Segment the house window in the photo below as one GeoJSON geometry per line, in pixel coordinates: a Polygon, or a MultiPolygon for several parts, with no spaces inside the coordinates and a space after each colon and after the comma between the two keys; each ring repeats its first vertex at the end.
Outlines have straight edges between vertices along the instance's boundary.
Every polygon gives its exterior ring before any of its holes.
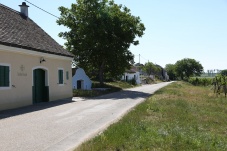
{"type": "Polygon", "coordinates": [[[66,71],[66,79],[69,80],[69,73],[70,72],[66,71]]]}
{"type": "Polygon", "coordinates": [[[0,65],[0,87],[9,87],[10,85],[10,76],[9,71],[10,73],[10,67],[5,65],[0,65]]]}
{"type": "Polygon", "coordinates": [[[58,71],[58,77],[59,79],[58,84],[63,84],[63,71],[64,70],[60,69],[58,71]]]}

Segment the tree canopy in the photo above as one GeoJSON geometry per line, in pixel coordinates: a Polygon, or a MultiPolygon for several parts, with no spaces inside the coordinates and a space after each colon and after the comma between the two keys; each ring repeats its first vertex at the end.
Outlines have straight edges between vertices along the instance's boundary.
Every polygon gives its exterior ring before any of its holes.
{"type": "Polygon", "coordinates": [[[165,69],[168,74],[170,80],[176,80],[177,78],[176,72],[175,69],[175,65],[173,64],[166,64],[165,69]]]}
{"type": "Polygon", "coordinates": [[[68,42],[64,43],[68,50],[72,52],[75,56],[75,61],[78,66],[83,68],[87,71],[98,73],[100,82],[102,85],[104,81],[104,75],[109,75],[112,77],[116,77],[120,75],[124,72],[126,68],[130,68],[130,63],[133,63],[134,59],[134,55],[130,52],[129,48],[131,44],[138,45],[139,41],[134,39],[137,37],[141,37],[144,33],[145,28],[139,17],[135,17],[130,13],[130,9],[124,6],[115,4],[113,0],[77,0],[76,4],[72,4],[70,8],[61,7],[59,8],[61,15],[57,22],[59,25],[63,25],[69,28],[70,31],[62,32],[58,35],[63,38],[68,42]]]}
{"type": "Polygon", "coordinates": [[[153,75],[151,74],[155,75],[160,69],[154,64],[151,62],[148,62],[147,64],[146,62],[142,69],[144,70],[142,71],[144,71],[149,75],[153,75]]]}
{"type": "Polygon", "coordinates": [[[227,69],[223,70],[219,73],[223,76],[227,76],[227,69]]]}
{"type": "Polygon", "coordinates": [[[187,79],[191,76],[195,75],[196,76],[200,76],[202,74],[203,70],[203,66],[197,61],[194,59],[186,58],[181,60],[180,60],[175,63],[175,67],[176,75],[182,79],[182,80],[187,79]]]}

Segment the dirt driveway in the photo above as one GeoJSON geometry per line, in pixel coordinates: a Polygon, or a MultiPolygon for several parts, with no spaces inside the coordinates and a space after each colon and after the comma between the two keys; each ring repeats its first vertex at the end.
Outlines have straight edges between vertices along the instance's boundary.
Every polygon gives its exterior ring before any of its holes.
{"type": "Polygon", "coordinates": [[[48,103],[44,103],[22,108],[14,110],[4,111],[0,112],[0,151],[10,151],[14,150],[21,151],[58,151],[71,150],[86,140],[92,137],[102,131],[125,114],[129,110],[149,96],[157,90],[169,84],[169,82],[151,85],[146,85],[98,97],[90,99],[73,98],[73,100],[66,100],[56,101],[48,103]]]}

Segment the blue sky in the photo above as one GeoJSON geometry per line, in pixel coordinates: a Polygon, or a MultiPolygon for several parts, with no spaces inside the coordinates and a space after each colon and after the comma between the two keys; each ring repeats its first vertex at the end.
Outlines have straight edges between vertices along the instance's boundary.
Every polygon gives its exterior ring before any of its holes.
{"type": "MultiPolygon", "coordinates": [[[[177,61],[184,58],[192,58],[200,62],[203,66],[205,71],[209,69],[227,69],[227,0],[115,0],[116,3],[126,5],[131,11],[132,15],[136,16],[140,16],[141,20],[145,25],[146,29],[145,34],[142,38],[139,38],[140,44],[139,46],[133,46],[129,48],[135,56],[135,62],[139,62],[139,54],[141,55],[140,62],[143,63],[150,61],[165,67],[166,64],[171,63],[173,64],[177,61]]],[[[64,40],[58,37],[59,32],[67,30],[67,28],[56,25],[56,18],[40,10],[28,3],[29,7],[29,17],[34,21],[42,28],[60,44],[64,45],[64,40]]],[[[29,1],[57,16],[61,15],[57,8],[60,6],[70,7],[71,3],[73,3],[77,0],[69,0],[65,1],[55,0],[50,0],[46,1],[42,0],[37,1],[33,0],[29,0],[29,1]]],[[[0,3],[19,11],[19,6],[24,0],[0,0],[0,3]]]]}

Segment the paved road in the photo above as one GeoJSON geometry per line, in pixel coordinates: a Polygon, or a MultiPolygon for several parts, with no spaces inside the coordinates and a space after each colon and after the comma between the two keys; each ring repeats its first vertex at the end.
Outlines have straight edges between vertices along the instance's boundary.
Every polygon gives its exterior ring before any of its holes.
{"type": "Polygon", "coordinates": [[[72,98],[74,100],[64,100],[40,104],[32,106],[14,110],[0,112],[0,151],[57,151],[71,150],[86,140],[92,137],[107,128],[111,124],[115,122],[132,108],[160,88],[170,84],[168,83],[159,83],[161,84],[146,85],[106,95],[91,99],[72,98]]]}

